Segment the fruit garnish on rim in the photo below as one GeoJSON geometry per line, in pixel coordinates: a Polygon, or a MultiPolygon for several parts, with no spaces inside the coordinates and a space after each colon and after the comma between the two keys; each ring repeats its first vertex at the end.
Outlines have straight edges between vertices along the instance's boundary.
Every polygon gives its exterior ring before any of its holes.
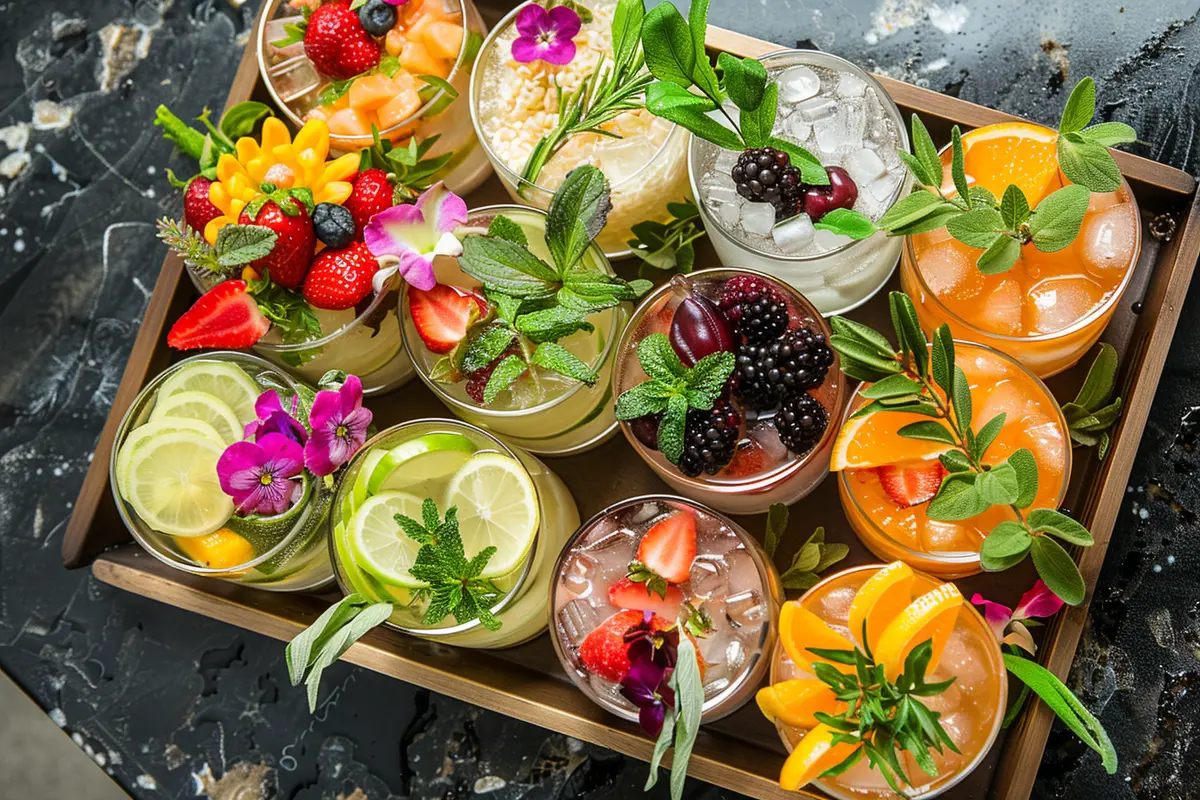
{"type": "Polygon", "coordinates": [[[835,444],[831,471],[854,470],[846,484],[860,492],[874,479],[892,503],[892,511],[916,509],[928,520],[924,526],[939,531],[954,525],[988,524],[979,547],[980,564],[985,571],[1003,571],[1031,556],[1038,573],[1065,602],[1076,605],[1084,599],[1085,585],[1071,555],[1056,540],[1085,547],[1095,542],[1086,528],[1054,508],[1064,477],[1065,432],[1057,414],[1040,407],[1054,402],[1041,384],[993,352],[968,344],[956,344],[947,325],[940,326],[927,341],[909,296],[894,291],[889,299],[899,350],[874,329],[842,317],[833,317],[831,345],[839,354],[845,374],[867,382],[859,392],[862,401],[846,421],[835,444]]]}

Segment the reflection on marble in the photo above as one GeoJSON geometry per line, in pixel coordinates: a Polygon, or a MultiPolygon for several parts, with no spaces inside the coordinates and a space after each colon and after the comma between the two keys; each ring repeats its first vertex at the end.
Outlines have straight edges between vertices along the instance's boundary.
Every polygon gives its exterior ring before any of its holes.
{"type": "MultiPolygon", "coordinates": [[[[340,663],[329,670],[321,708],[310,718],[302,693],[289,688],[279,643],[100,585],[85,572],[60,569],[61,536],[162,258],[152,220],[174,210],[165,168],[186,169],[148,121],[159,102],[189,116],[220,105],[246,38],[255,4],[208,0],[61,0],[51,6],[0,4],[0,308],[0,664],[88,754],[136,797],[291,798],[495,797],[500,798],[625,798],[640,794],[645,765],[340,663]]],[[[1046,122],[1056,121],[1066,86],[1085,73],[1102,79],[1101,113],[1137,125],[1144,141],[1136,151],[1194,171],[1197,165],[1200,42],[1194,1],[1170,0],[1155,4],[986,2],[749,0],[713,1],[712,21],[790,45],[807,43],[859,61],[883,73],[1046,122]]],[[[1060,732],[1052,738],[1036,797],[1181,799],[1200,795],[1196,750],[1200,568],[1190,546],[1197,541],[1200,484],[1193,478],[1200,413],[1200,328],[1185,323],[1174,345],[1072,680],[1112,733],[1123,763],[1117,777],[1104,776],[1096,759],[1060,732]]],[[[693,780],[689,797],[733,797],[693,780]]],[[[1200,314],[1200,300],[1194,292],[1183,319],[1200,314]]]]}

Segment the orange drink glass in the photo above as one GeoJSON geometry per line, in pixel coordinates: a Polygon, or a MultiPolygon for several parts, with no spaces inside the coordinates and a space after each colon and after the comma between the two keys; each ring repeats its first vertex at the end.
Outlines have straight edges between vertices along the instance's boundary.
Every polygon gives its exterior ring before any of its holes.
{"type": "MultiPolygon", "coordinates": [[[[911,797],[931,798],[955,787],[982,762],[999,733],[1007,700],[1007,679],[998,641],[980,614],[950,585],[900,564],[859,566],[832,575],[807,591],[799,600],[787,603],[781,616],[780,640],[775,647],[770,676],[772,687],[759,693],[759,706],[773,719],[780,737],[790,753],[796,752],[805,734],[815,726],[810,714],[823,709],[828,700],[814,695],[802,700],[789,690],[804,685],[780,683],[807,679],[819,690],[808,665],[799,665],[788,653],[808,647],[847,649],[862,637],[851,635],[851,618],[858,620],[862,605],[868,605],[868,635],[876,639],[875,615],[882,612],[884,625],[916,598],[933,591],[947,608],[943,635],[933,634],[935,653],[941,653],[925,674],[929,683],[955,679],[944,693],[918,698],[927,708],[940,714],[938,721],[961,752],[930,752],[938,771],[934,777],[925,774],[906,751],[898,754],[906,775],[918,784],[906,792],[911,797]],[[888,589],[871,605],[868,597],[873,587],[868,586],[862,602],[855,602],[867,582],[884,571],[889,573],[888,589]]],[[[848,756],[854,747],[840,743],[807,763],[817,786],[832,797],[859,800],[896,797],[880,772],[863,759],[839,776],[820,780],[820,774],[848,756]],[[820,757],[832,763],[818,763],[820,757]]],[[[798,764],[788,763],[782,777],[796,776],[798,764]]],[[[882,635],[875,640],[875,656],[882,659],[882,635]]],[[[829,708],[826,713],[838,714],[839,709],[829,708]]]]}
{"type": "MultiPolygon", "coordinates": [[[[931,330],[946,322],[956,338],[987,344],[1018,359],[1040,377],[1049,377],[1074,365],[1100,337],[1132,275],[1141,249],[1141,226],[1137,202],[1125,180],[1113,193],[1092,193],[1089,208],[1077,238],[1067,248],[1050,254],[1037,250],[1032,243],[1024,245],[1019,261],[1007,272],[985,276],[974,265],[982,251],[951,238],[945,228],[906,237],[900,272],[903,290],[913,299],[923,329],[931,330]]],[[[1055,130],[1024,122],[994,124],[965,133],[962,138],[968,183],[986,188],[999,198],[1010,183],[1021,187],[1031,208],[1050,193],[1070,183],[1058,169],[1055,130]]],[[[941,154],[944,178],[942,191],[949,196],[954,190],[950,169],[951,151],[946,147],[941,154]]]]}
{"type": "MultiPolygon", "coordinates": [[[[910,423],[929,418],[915,414],[884,411],[846,421],[835,445],[831,470],[840,472],[838,484],[844,512],[859,538],[875,555],[887,560],[899,560],[945,579],[980,573],[979,550],[986,535],[1001,521],[1017,519],[1012,508],[994,505],[978,516],[955,522],[928,519],[925,502],[905,507],[890,495],[884,480],[925,468],[950,446],[898,436],[897,430],[910,423]]],[[[1054,397],[1037,377],[1012,358],[987,346],[955,341],[956,361],[968,378],[975,418],[979,426],[1001,412],[1007,413],[1005,424],[983,460],[987,464],[1000,462],[1022,447],[1031,451],[1038,467],[1038,491],[1031,508],[1057,508],[1062,504],[1070,478],[1071,454],[1066,422],[1054,397]]],[[[860,390],[850,403],[850,414],[866,403],[860,390]]]]}

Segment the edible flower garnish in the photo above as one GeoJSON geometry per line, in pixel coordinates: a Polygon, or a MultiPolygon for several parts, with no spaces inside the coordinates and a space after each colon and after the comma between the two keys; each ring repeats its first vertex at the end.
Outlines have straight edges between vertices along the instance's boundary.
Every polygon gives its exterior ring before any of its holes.
{"type": "Polygon", "coordinates": [[[305,447],[305,456],[308,469],[314,474],[320,476],[329,475],[351,458],[365,442],[367,429],[373,418],[372,412],[362,406],[362,383],[357,376],[349,375],[337,390],[326,390],[317,393],[310,414],[312,433],[305,447]]]}
{"type": "Polygon", "coordinates": [[[296,479],[304,469],[304,450],[297,442],[279,433],[268,433],[256,441],[240,441],[229,446],[218,460],[217,472],[222,490],[234,499],[236,512],[244,517],[251,514],[272,515],[281,514],[289,508],[302,488],[301,482],[296,479]]]}
{"type": "MultiPolygon", "coordinates": [[[[659,726],[644,791],[648,791],[657,783],[659,766],[666,750],[674,748],[670,775],[670,797],[674,800],[681,800],[689,762],[701,721],[704,702],[704,691],[700,654],[691,636],[680,636],[677,624],[669,631],[657,634],[664,637],[664,645],[654,654],[659,660],[649,662],[655,666],[665,663],[666,657],[674,657],[673,667],[663,669],[663,677],[656,685],[651,686],[656,673],[648,665],[639,671],[638,685],[627,690],[626,682],[622,682],[622,694],[639,707],[639,721],[649,733],[648,723],[659,726]],[[641,706],[630,694],[645,698],[641,706]],[[666,641],[675,641],[674,649],[666,645],[666,641]],[[660,711],[663,719],[657,723],[660,711]]],[[[647,664],[646,646],[635,641],[630,645],[631,676],[637,668],[636,663],[647,664]]]]}
{"type": "Polygon", "coordinates": [[[652,623],[654,613],[646,611],[642,622],[629,629],[624,636],[630,668],[621,682],[620,693],[639,709],[639,723],[649,736],[660,736],[667,710],[675,707],[675,693],[668,680],[676,663],[679,637],[678,626],[665,631],[655,629],[652,623]]]}
{"type": "Polygon", "coordinates": [[[985,619],[999,641],[1003,644],[1021,648],[1032,655],[1036,652],[1036,645],[1026,624],[1030,619],[1050,617],[1057,613],[1063,606],[1063,601],[1048,588],[1044,581],[1039,579],[1021,598],[1015,610],[996,602],[985,599],[980,593],[974,594],[971,599],[972,604],[983,607],[985,619]]]}
{"type": "Polygon", "coordinates": [[[575,58],[577,48],[573,40],[581,28],[581,19],[578,13],[570,7],[560,5],[548,10],[535,3],[531,3],[519,11],[514,22],[519,35],[513,43],[511,53],[517,62],[528,63],[539,60],[559,66],[568,64],[575,58]]]}
{"type": "Polygon", "coordinates": [[[455,257],[462,254],[463,246],[453,232],[467,220],[467,206],[463,200],[445,187],[444,183],[439,182],[422,193],[414,204],[392,206],[378,213],[372,218],[363,231],[364,240],[371,253],[381,260],[381,268],[386,269],[388,263],[384,257],[398,258],[399,272],[410,285],[423,291],[429,291],[436,283],[433,270],[433,259],[440,254],[455,257]]]}
{"type": "Polygon", "coordinates": [[[299,395],[293,395],[290,411],[283,409],[277,390],[271,389],[260,395],[255,404],[256,419],[245,426],[245,438],[260,441],[265,435],[273,433],[282,435],[303,446],[308,439],[308,430],[295,418],[299,408],[299,395]]]}

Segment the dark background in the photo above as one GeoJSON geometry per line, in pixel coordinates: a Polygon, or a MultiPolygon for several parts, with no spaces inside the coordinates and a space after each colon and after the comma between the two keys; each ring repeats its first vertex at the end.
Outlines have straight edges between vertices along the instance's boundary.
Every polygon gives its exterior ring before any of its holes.
{"type": "MultiPolygon", "coordinates": [[[[164,172],[171,148],[149,124],[156,104],[166,103],[185,117],[221,105],[253,19],[255,2],[83,0],[21,5],[8,0],[0,12],[0,666],[135,797],[384,799],[393,797],[614,798],[638,796],[646,768],[639,762],[344,664],[329,669],[325,682],[331,699],[310,718],[302,692],[289,688],[279,643],[103,586],[85,570],[66,573],[59,564],[60,540],[165,250],[154,239],[152,220],[176,209],[164,172]]],[[[713,0],[712,22],[790,46],[820,47],[885,74],[1053,125],[1069,87],[1086,74],[1098,79],[1102,116],[1134,124],[1142,138],[1134,151],[1195,173],[1200,119],[1200,44],[1196,1],[931,2],[927,0],[713,0]]],[[[1200,290],[1189,294],[1070,682],[1108,727],[1122,764],[1111,778],[1061,730],[1051,736],[1035,797],[1173,799],[1200,796],[1195,727],[1200,714],[1200,574],[1195,552],[1200,486],[1193,477],[1200,412],[1200,290]]],[[[692,782],[690,796],[712,798],[734,794],[692,782]]]]}

